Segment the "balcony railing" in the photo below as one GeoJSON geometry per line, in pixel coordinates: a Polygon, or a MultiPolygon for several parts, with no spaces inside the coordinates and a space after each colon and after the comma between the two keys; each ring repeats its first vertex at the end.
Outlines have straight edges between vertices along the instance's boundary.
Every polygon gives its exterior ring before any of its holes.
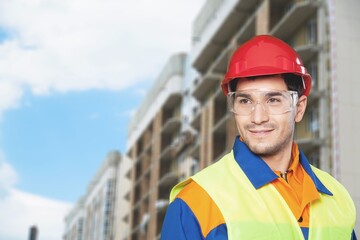
{"type": "Polygon", "coordinates": [[[161,131],[162,131],[163,134],[165,134],[177,132],[179,131],[181,124],[181,120],[179,116],[175,116],[173,117],[168,119],[163,126],[161,131]]]}
{"type": "Polygon", "coordinates": [[[185,63],[186,55],[184,54],[178,54],[172,56],[163,69],[159,75],[156,82],[153,86],[154,86],[147,94],[141,105],[136,112],[129,125],[129,133],[135,130],[137,125],[148,111],[150,107],[154,102],[161,90],[166,84],[171,77],[171,76],[178,75],[183,76],[184,74],[185,63]]]}
{"type": "Polygon", "coordinates": [[[297,29],[308,19],[314,14],[320,3],[317,1],[304,0],[296,3],[291,3],[286,10],[284,15],[281,19],[273,28],[269,33],[273,35],[282,39],[288,39],[293,33],[297,29]]]}
{"type": "Polygon", "coordinates": [[[193,38],[194,44],[195,44],[202,34],[204,30],[211,21],[212,19],[216,18],[216,14],[219,10],[220,6],[222,5],[225,0],[208,0],[205,4],[196,18],[193,25],[193,38]]]}
{"type": "Polygon", "coordinates": [[[221,80],[224,76],[221,74],[217,74],[209,73],[197,79],[198,82],[194,83],[195,87],[194,85],[193,96],[201,103],[202,103],[206,100],[206,96],[213,90],[219,88],[221,80]]]}

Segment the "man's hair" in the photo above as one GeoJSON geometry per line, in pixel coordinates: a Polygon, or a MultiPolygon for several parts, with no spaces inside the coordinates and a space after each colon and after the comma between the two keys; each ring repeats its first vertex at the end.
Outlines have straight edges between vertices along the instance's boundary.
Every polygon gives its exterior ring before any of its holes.
{"type": "Polygon", "coordinates": [[[288,90],[295,91],[297,92],[299,97],[303,95],[304,89],[304,84],[303,80],[301,76],[290,73],[285,73],[287,74],[282,74],[283,77],[286,84],[288,88],[288,90]]]}
{"type": "MultiPolygon", "coordinates": [[[[304,89],[304,85],[303,80],[301,76],[290,73],[286,73],[284,74],[280,74],[284,79],[285,83],[287,86],[288,90],[295,91],[297,92],[299,97],[302,95],[303,95],[304,89]]],[[[236,78],[229,82],[230,91],[236,91],[236,87],[238,82],[240,79],[241,78],[236,78]]],[[[261,76],[253,76],[251,77],[245,77],[248,79],[254,80],[261,76]]]]}

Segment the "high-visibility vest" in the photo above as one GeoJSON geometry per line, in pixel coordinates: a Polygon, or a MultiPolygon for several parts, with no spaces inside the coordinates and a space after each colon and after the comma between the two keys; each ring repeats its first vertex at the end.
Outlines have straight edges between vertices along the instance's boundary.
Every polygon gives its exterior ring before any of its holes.
{"type": "MultiPolygon", "coordinates": [[[[171,192],[170,197],[170,201],[174,200],[178,192],[188,183],[192,180],[196,182],[209,194],[220,210],[224,217],[227,228],[229,240],[255,240],[268,239],[275,240],[304,239],[301,229],[294,215],[281,195],[272,184],[267,184],[256,190],[245,174],[241,169],[235,160],[232,151],[220,160],[212,165],[201,171],[189,179],[175,186],[171,192]]],[[[312,166],[312,170],[321,181],[334,195],[320,194],[320,198],[310,204],[310,213],[309,240],[347,240],[351,239],[351,235],[355,224],[356,212],[354,204],[346,189],[336,180],[327,173],[312,166]]]]}

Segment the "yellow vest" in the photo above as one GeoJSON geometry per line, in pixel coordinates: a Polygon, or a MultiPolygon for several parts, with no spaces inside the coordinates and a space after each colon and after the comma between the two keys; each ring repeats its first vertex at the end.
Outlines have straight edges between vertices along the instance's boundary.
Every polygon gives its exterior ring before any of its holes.
{"type": "MultiPolygon", "coordinates": [[[[169,201],[173,201],[181,189],[192,180],[198,183],[210,196],[217,205],[224,217],[227,228],[229,240],[256,240],[267,239],[275,240],[304,239],[301,229],[296,219],[285,201],[281,195],[272,184],[267,184],[256,190],[235,160],[232,151],[226,155],[222,159],[198,173],[191,178],[175,186],[171,192],[169,201]]],[[[356,214],[354,203],[345,188],[336,180],[327,173],[316,168],[311,167],[315,174],[326,186],[333,194],[333,197],[322,193],[320,199],[311,203],[310,212],[309,240],[350,240],[353,229],[355,224],[356,214]]]]}

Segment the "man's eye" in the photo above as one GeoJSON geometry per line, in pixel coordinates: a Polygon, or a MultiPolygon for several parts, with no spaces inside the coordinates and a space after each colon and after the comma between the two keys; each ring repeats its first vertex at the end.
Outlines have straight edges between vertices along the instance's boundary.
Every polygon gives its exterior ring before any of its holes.
{"type": "Polygon", "coordinates": [[[282,99],[281,98],[277,98],[273,97],[268,99],[268,103],[281,103],[282,101],[282,99]]]}
{"type": "Polygon", "coordinates": [[[249,99],[245,98],[238,98],[237,102],[240,104],[250,104],[251,102],[249,99]]]}

